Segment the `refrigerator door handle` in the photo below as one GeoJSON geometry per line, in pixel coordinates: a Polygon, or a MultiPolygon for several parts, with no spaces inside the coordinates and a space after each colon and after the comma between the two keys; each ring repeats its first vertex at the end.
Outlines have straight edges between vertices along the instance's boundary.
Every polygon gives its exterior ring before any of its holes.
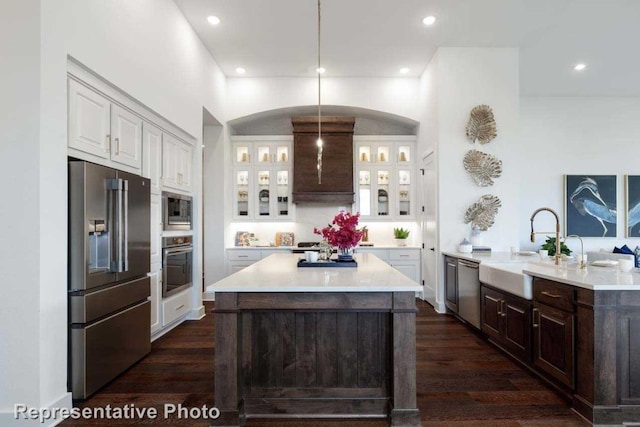
{"type": "Polygon", "coordinates": [[[112,179],[109,183],[109,190],[112,190],[115,203],[113,215],[115,216],[115,220],[113,221],[114,237],[113,244],[114,250],[114,254],[112,258],[111,267],[111,272],[123,272],[123,202],[123,179],[112,179]]]}
{"type": "Polygon", "coordinates": [[[123,227],[122,246],[122,271],[129,271],[128,242],[128,225],[129,221],[128,206],[128,180],[122,180],[121,198],[124,209],[122,223],[123,227]]]}

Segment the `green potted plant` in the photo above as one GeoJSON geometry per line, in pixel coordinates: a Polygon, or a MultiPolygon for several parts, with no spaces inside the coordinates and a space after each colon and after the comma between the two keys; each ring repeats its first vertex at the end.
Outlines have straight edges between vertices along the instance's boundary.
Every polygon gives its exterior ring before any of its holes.
{"type": "MultiPolygon", "coordinates": [[[[556,238],[548,236],[545,242],[540,248],[548,251],[548,256],[555,256],[556,250],[556,238]]],[[[561,241],[560,248],[561,254],[570,255],[572,251],[567,247],[563,241],[561,241]]]]}
{"type": "Polygon", "coordinates": [[[393,232],[394,230],[394,239],[397,246],[406,246],[407,244],[407,238],[409,237],[410,231],[401,227],[397,228],[394,227],[393,232]]]}

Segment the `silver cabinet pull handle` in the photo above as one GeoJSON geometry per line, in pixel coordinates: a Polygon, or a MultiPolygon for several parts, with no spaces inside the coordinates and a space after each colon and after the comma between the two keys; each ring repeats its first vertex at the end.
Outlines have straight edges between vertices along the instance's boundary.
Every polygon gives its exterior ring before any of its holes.
{"type": "Polygon", "coordinates": [[[105,152],[110,152],[110,141],[111,139],[110,134],[107,134],[106,137],[106,143],[105,152]]]}
{"type": "Polygon", "coordinates": [[[537,308],[533,308],[532,316],[533,318],[533,322],[532,327],[535,328],[539,327],[539,311],[537,308]],[[536,323],[536,313],[538,313],[538,320],[536,323]]]}
{"type": "Polygon", "coordinates": [[[175,308],[175,311],[177,311],[183,308],[184,308],[185,305],[183,304],[180,305],[175,308]]]}
{"type": "Polygon", "coordinates": [[[551,293],[547,291],[542,291],[541,294],[552,298],[561,298],[562,296],[560,295],[551,293]]]}
{"type": "Polygon", "coordinates": [[[120,154],[119,153],[120,144],[119,142],[119,138],[115,138],[116,148],[116,155],[120,154]]]}

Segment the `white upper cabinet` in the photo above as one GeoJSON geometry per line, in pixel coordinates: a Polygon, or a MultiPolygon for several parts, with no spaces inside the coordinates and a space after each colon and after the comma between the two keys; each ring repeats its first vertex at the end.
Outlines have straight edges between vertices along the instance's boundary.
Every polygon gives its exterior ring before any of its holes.
{"type": "Polygon", "coordinates": [[[163,133],[162,142],[162,172],[163,186],[168,188],[180,190],[188,192],[192,190],[191,186],[192,180],[191,174],[192,168],[193,147],[186,143],[166,133],[163,133]]]}
{"type": "MultiPolygon", "coordinates": [[[[69,78],[69,109],[68,113],[69,127],[69,137],[68,144],[70,148],[107,160],[131,167],[136,171],[140,171],[141,167],[142,147],[142,120],[136,115],[76,81],[69,78]]],[[[87,160],[97,160],[92,158],[83,158],[87,160]]],[[[106,166],[115,166],[106,162],[106,166]]]]}
{"type": "Polygon", "coordinates": [[[115,104],[111,104],[111,159],[116,162],[140,169],[141,165],[142,143],[142,120],[135,115],[115,104]]]}
{"type": "Polygon", "coordinates": [[[143,163],[142,170],[143,176],[150,179],[151,183],[151,193],[160,195],[162,187],[162,131],[158,128],[146,122],[143,122],[143,144],[142,155],[143,163]]]}
{"type": "Polygon", "coordinates": [[[415,181],[415,136],[358,136],[354,137],[355,147],[354,151],[357,209],[364,220],[407,220],[416,218],[415,181]]]}
{"type": "Polygon", "coordinates": [[[69,110],[68,114],[69,126],[69,139],[68,146],[103,158],[110,159],[110,114],[111,103],[105,98],[77,82],[69,79],[69,110]]]}

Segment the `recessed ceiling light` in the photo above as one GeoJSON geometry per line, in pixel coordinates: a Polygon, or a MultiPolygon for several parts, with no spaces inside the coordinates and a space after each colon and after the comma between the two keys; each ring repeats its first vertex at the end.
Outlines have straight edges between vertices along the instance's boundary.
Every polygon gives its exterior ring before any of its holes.
{"type": "Polygon", "coordinates": [[[316,68],[316,72],[320,74],[322,74],[326,72],[326,69],[323,67],[318,67],[320,68],[316,68]]]}
{"type": "Polygon", "coordinates": [[[422,21],[424,25],[429,26],[433,25],[435,23],[436,19],[434,16],[427,16],[422,21]]]}
{"type": "Polygon", "coordinates": [[[579,71],[581,71],[585,69],[586,68],[586,64],[583,63],[579,63],[574,66],[574,70],[579,71]]]}
{"type": "Polygon", "coordinates": [[[207,16],[207,21],[212,25],[218,25],[221,21],[219,20],[221,19],[216,16],[211,15],[213,16],[207,16]]]}
{"type": "Polygon", "coordinates": [[[399,71],[401,74],[405,74],[409,73],[410,69],[406,67],[404,67],[399,70],[399,71]]]}
{"type": "Polygon", "coordinates": [[[235,70],[237,74],[245,74],[246,70],[245,68],[241,67],[237,67],[235,70]]]}

